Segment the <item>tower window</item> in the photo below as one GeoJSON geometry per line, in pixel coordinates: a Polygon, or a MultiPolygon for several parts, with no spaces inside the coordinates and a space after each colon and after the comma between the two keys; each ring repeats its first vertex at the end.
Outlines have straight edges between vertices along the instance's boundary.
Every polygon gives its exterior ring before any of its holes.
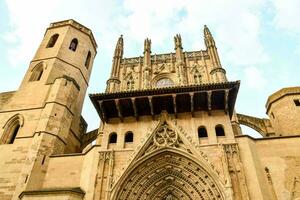
{"type": "Polygon", "coordinates": [[[205,127],[201,126],[203,127],[199,127],[198,130],[198,136],[199,138],[203,138],[208,137],[207,131],[205,127]]]}
{"type": "Polygon", "coordinates": [[[89,51],[86,58],[85,63],[86,68],[88,69],[90,64],[91,54],[91,52],[89,51]]]}
{"type": "Polygon", "coordinates": [[[20,126],[18,123],[13,129],[13,131],[11,137],[8,142],[8,144],[13,144],[19,130],[20,126]]]}
{"type": "Polygon", "coordinates": [[[33,81],[39,81],[41,78],[44,70],[43,69],[43,63],[38,63],[40,64],[36,65],[32,71],[31,76],[29,80],[30,82],[33,81]]]}
{"type": "Polygon", "coordinates": [[[294,102],[296,106],[300,106],[300,99],[294,99],[294,102]]]}
{"type": "Polygon", "coordinates": [[[225,133],[222,125],[218,125],[215,127],[216,135],[217,136],[225,136],[225,133]]]}
{"type": "Polygon", "coordinates": [[[21,115],[17,114],[8,120],[4,127],[4,131],[0,140],[0,144],[13,144],[19,131],[21,126],[23,126],[24,119],[23,118],[21,115]]]}
{"type": "Polygon", "coordinates": [[[54,47],[55,44],[59,36],[59,34],[55,34],[53,35],[52,35],[46,47],[46,48],[50,48],[54,47]]]}
{"type": "Polygon", "coordinates": [[[125,135],[125,140],[126,144],[128,142],[133,142],[133,133],[130,131],[128,131],[125,135]]]}
{"type": "Polygon", "coordinates": [[[75,37],[74,40],[73,38],[70,44],[69,49],[73,51],[76,51],[78,43],[78,41],[75,37]]]}
{"type": "Polygon", "coordinates": [[[117,143],[117,133],[114,132],[110,134],[109,139],[109,143],[117,143]]]}

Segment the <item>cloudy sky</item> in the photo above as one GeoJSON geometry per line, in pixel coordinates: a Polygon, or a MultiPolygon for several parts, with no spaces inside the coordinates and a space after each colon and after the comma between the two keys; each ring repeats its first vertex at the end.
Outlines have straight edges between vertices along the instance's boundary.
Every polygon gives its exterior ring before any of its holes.
{"type": "MultiPolygon", "coordinates": [[[[234,0],[153,0],[149,1],[139,0],[53,0],[49,1],[33,0],[0,0],[0,7],[0,92],[9,91],[17,89],[33,56],[41,41],[46,28],[52,22],[73,18],[88,27],[92,30],[99,46],[97,56],[95,60],[88,93],[103,92],[109,75],[114,46],[120,34],[124,35],[125,48],[124,57],[139,56],[143,51],[143,40],[148,36],[152,41],[152,52],[158,53],[174,51],[173,37],[176,33],[180,33],[182,37],[184,50],[188,51],[204,49],[203,34],[203,25],[207,24],[214,36],[217,44],[222,64],[227,72],[228,80],[242,80],[236,107],[237,112],[260,117],[266,117],[265,110],[265,103],[268,96],[272,93],[283,87],[300,85],[300,68],[299,64],[300,50],[300,0],[246,0],[240,1],[234,0]]],[[[89,99],[86,97],[83,114],[89,125],[89,131],[99,126],[99,119],[89,99]]],[[[244,133],[253,133],[248,129],[244,129],[244,133]]]]}

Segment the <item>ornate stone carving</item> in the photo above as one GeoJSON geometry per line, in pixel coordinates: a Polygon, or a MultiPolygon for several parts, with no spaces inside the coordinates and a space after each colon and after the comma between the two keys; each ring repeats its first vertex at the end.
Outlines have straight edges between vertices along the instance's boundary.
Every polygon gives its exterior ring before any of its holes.
{"type": "Polygon", "coordinates": [[[112,199],[118,199],[122,200],[129,199],[153,199],[161,200],[198,199],[224,199],[224,195],[220,192],[221,190],[219,185],[202,167],[192,160],[188,158],[172,152],[163,152],[140,163],[131,173],[127,175],[115,194],[112,199]]]}
{"type": "Polygon", "coordinates": [[[234,193],[234,199],[237,200],[249,200],[249,196],[246,184],[246,179],[244,173],[243,167],[240,158],[239,149],[237,144],[223,144],[225,154],[227,159],[226,159],[230,177],[234,193]]]}
{"type": "Polygon", "coordinates": [[[178,140],[178,135],[174,130],[170,129],[170,128],[167,123],[164,123],[156,132],[156,134],[154,136],[154,141],[155,145],[160,147],[175,146],[177,144],[178,140]]]}

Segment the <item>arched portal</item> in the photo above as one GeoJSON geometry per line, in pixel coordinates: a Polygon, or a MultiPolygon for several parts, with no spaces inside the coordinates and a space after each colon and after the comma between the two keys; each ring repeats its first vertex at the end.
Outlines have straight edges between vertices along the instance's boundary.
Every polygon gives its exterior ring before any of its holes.
{"type": "Polygon", "coordinates": [[[224,199],[224,196],[220,189],[219,184],[208,171],[198,164],[196,160],[190,157],[185,155],[179,151],[171,148],[162,148],[146,158],[139,160],[133,168],[123,179],[115,189],[112,199],[119,200],[123,200],[127,199],[134,200],[142,199],[157,200],[163,200],[167,199],[178,200],[197,199],[201,200],[212,199],[224,199]]]}

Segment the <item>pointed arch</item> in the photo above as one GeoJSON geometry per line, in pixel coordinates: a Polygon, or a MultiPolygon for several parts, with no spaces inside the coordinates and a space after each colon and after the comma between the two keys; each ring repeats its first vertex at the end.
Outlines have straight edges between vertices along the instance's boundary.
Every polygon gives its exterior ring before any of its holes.
{"type": "Polygon", "coordinates": [[[167,119],[169,114],[162,114],[161,119],[153,130],[147,134],[148,139],[144,141],[141,147],[133,155],[129,160],[129,163],[125,170],[120,172],[121,176],[117,175],[117,179],[113,181],[112,192],[111,196],[113,200],[118,199],[162,199],[167,197],[166,195],[170,194],[179,199],[230,199],[228,195],[228,188],[225,187],[226,181],[219,176],[219,172],[216,171],[212,163],[210,163],[205,154],[196,148],[194,148],[192,141],[187,138],[181,127],[177,127],[177,123],[167,119]],[[161,188],[173,188],[173,191],[158,190],[161,188]]]}
{"type": "Polygon", "coordinates": [[[49,40],[47,45],[46,48],[50,48],[54,47],[59,36],[59,34],[55,34],[51,36],[50,40],[49,40]]]}
{"type": "Polygon", "coordinates": [[[112,200],[119,199],[165,199],[169,194],[178,199],[225,199],[224,191],[225,187],[218,180],[218,178],[213,176],[211,172],[210,172],[197,162],[197,158],[191,155],[173,148],[162,148],[143,157],[132,165],[115,187],[112,196],[112,200]]]}
{"type": "Polygon", "coordinates": [[[24,118],[22,115],[18,114],[17,114],[13,116],[5,123],[6,124],[2,127],[3,133],[1,137],[0,143],[3,144],[12,144],[14,141],[21,127],[23,127],[24,122],[24,118]]]}
{"type": "Polygon", "coordinates": [[[69,46],[69,49],[75,52],[77,48],[78,44],[78,39],[77,38],[73,38],[69,46]]]}
{"type": "Polygon", "coordinates": [[[38,81],[40,80],[43,74],[45,66],[45,63],[43,62],[41,62],[39,63],[33,67],[33,69],[31,71],[31,75],[29,79],[29,82],[38,81]]]}

